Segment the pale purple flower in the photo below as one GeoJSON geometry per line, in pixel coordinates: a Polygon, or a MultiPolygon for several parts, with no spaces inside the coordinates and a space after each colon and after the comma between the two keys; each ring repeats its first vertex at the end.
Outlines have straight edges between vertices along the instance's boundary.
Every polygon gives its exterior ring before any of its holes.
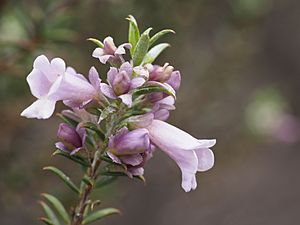
{"type": "Polygon", "coordinates": [[[174,67],[169,65],[169,63],[165,63],[164,66],[160,66],[156,65],[148,64],[145,66],[148,70],[149,72],[149,81],[155,81],[168,84],[176,91],[179,89],[181,81],[181,76],[179,71],[178,70],[174,71],[174,67]]]}
{"type": "Polygon", "coordinates": [[[158,101],[156,101],[152,109],[152,113],[154,114],[154,119],[162,120],[163,121],[167,120],[169,117],[169,112],[170,110],[174,110],[175,108],[174,103],[175,105],[175,100],[173,96],[168,96],[158,101]]]}
{"type": "Polygon", "coordinates": [[[124,104],[125,104],[130,107],[132,103],[132,95],[131,90],[141,86],[145,83],[145,79],[141,77],[137,76],[133,78],[132,77],[133,70],[132,65],[128,62],[124,62],[119,69],[113,67],[112,66],[108,72],[107,77],[108,84],[102,83],[101,84],[101,92],[109,98],[114,99],[120,98],[124,104]]]}
{"type": "Polygon", "coordinates": [[[150,159],[154,150],[150,144],[149,135],[147,129],[140,128],[130,131],[125,127],[118,131],[116,135],[110,137],[109,142],[107,155],[116,163],[126,165],[128,172],[132,175],[143,175],[144,170],[142,168],[146,161],[150,159]]]}
{"type": "Polygon", "coordinates": [[[83,149],[84,143],[85,143],[86,135],[85,129],[79,126],[76,127],[76,129],[72,127],[65,123],[61,123],[59,126],[58,133],[57,131],[57,136],[61,142],[57,142],[55,145],[57,148],[63,151],[68,152],[72,155],[76,153],[80,150],[83,149]]]}
{"type": "Polygon", "coordinates": [[[100,86],[101,81],[98,74],[97,70],[93,67],[89,71],[89,81],[82,75],[75,72],[74,70],[64,74],[55,85],[53,90],[56,90],[49,94],[50,98],[58,100],[63,100],[64,104],[72,108],[78,108],[78,107],[82,108],[93,100],[98,100],[100,103],[103,99],[103,94],[101,93],[100,86]]]}
{"type": "Polygon", "coordinates": [[[116,47],[114,43],[113,38],[109,36],[104,39],[103,44],[104,44],[103,48],[97,48],[93,51],[92,56],[99,59],[101,63],[106,64],[107,62],[108,61],[113,64],[120,64],[122,61],[120,57],[122,55],[126,53],[125,48],[129,49],[131,48],[131,44],[127,43],[122,44],[118,47],[116,47]]]}
{"type": "Polygon", "coordinates": [[[181,170],[182,174],[182,182],[181,187],[187,192],[193,189],[193,190],[197,188],[196,175],[195,177],[197,171],[204,171],[208,170],[213,166],[214,162],[214,154],[209,148],[215,145],[216,141],[214,139],[208,140],[199,140],[187,133],[165,122],[158,120],[153,120],[150,126],[147,127],[149,134],[151,142],[157,146],[176,162],[181,170]]]}
{"type": "Polygon", "coordinates": [[[37,99],[34,103],[24,110],[20,115],[29,118],[47,119],[53,114],[56,102],[62,100],[72,103],[86,102],[93,98],[97,93],[94,87],[81,75],[76,73],[75,70],[69,67],[67,69],[65,63],[61,58],[53,58],[50,63],[46,56],[42,55],[36,58],[33,65],[33,69],[27,77],[27,81],[29,85],[31,92],[37,99]]]}

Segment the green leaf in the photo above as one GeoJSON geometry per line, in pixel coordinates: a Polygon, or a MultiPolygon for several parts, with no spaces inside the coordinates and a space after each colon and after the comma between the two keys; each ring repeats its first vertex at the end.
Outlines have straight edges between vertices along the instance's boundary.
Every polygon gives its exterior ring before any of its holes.
{"type": "Polygon", "coordinates": [[[98,47],[103,48],[104,46],[104,45],[100,40],[93,38],[88,38],[87,40],[92,42],[98,46],[98,47]]]}
{"type": "Polygon", "coordinates": [[[175,94],[169,89],[165,87],[159,86],[146,86],[148,87],[143,87],[135,89],[133,93],[134,96],[145,95],[143,94],[148,94],[156,92],[162,92],[166,93],[170,95],[171,95],[175,94]]]}
{"type": "Polygon", "coordinates": [[[149,45],[151,46],[160,38],[166,34],[171,33],[175,34],[175,31],[170,29],[165,29],[163,30],[162,30],[158,32],[150,38],[150,40],[149,45]]]}
{"type": "Polygon", "coordinates": [[[129,42],[132,46],[132,48],[130,50],[131,56],[133,56],[134,51],[136,47],[138,41],[140,37],[140,31],[139,31],[137,22],[133,16],[131,15],[130,15],[126,18],[129,22],[128,40],[129,42]]]}
{"type": "Polygon", "coordinates": [[[107,209],[103,209],[90,214],[90,215],[85,218],[82,223],[83,225],[91,223],[95,221],[103,218],[110,215],[114,214],[118,214],[122,213],[117,209],[113,208],[105,208],[107,209]]]}
{"type": "Polygon", "coordinates": [[[101,188],[109,184],[110,184],[115,181],[118,177],[119,176],[106,176],[108,177],[103,177],[96,183],[95,188],[101,188]]]}
{"type": "Polygon", "coordinates": [[[45,193],[43,193],[42,196],[50,202],[57,211],[64,221],[68,224],[70,223],[70,219],[68,214],[66,210],[62,204],[57,198],[52,195],[45,193]]]}
{"type": "Polygon", "coordinates": [[[71,179],[60,170],[54,167],[50,166],[49,167],[45,167],[42,169],[51,171],[60,177],[67,185],[68,187],[69,185],[70,189],[74,191],[75,193],[80,194],[80,192],[78,188],[71,180],[71,179]]]}
{"type": "Polygon", "coordinates": [[[58,149],[51,155],[54,156],[59,155],[69,159],[79,164],[84,167],[88,167],[90,166],[88,162],[82,157],[77,155],[71,155],[62,151],[63,150],[58,149]]]}
{"type": "Polygon", "coordinates": [[[94,131],[98,136],[100,138],[103,140],[105,139],[105,136],[103,132],[98,128],[96,124],[89,122],[87,122],[83,124],[83,128],[84,127],[87,129],[94,131]]]}
{"type": "Polygon", "coordinates": [[[61,118],[66,124],[70,125],[70,126],[75,128],[78,124],[78,122],[66,116],[59,113],[57,113],[57,116],[61,118]]]}
{"type": "Polygon", "coordinates": [[[44,202],[42,201],[38,202],[40,203],[46,215],[50,221],[53,225],[60,225],[59,221],[52,209],[44,202]]]}
{"type": "Polygon", "coordinates": [[[152,63],[161,53],[164,50],[171,45],[167,44],[168,43],[162,43],[160,44],[159,44],[150,49],[148,53],[145,56],[142,63],[143,65],[148,63],[152,63]]]}
{"type": "Polygon", "coordinates": [[[51,221],[50,219],[43,217],[42,217],[38,219],[47,225],[54,225],[51,221]]]}
{"type": "Polygon", "coordinates": [[[138,42],[134,51],[132,59],[133,61],[133,65],[136,66],[140,65],[142,62],[144,58],[148,51],[149,45],[149,41],[150,39],[149,34],[152,29],[153,28],[148,28],[141,36],[138,42]]]}

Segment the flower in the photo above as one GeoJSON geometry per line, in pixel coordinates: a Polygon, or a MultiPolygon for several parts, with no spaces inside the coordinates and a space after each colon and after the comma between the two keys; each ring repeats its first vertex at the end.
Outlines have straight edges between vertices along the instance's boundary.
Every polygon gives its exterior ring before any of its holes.
{"type": "Polygon", "coordinates": [[[85,129],[79,126],[76,127],[76,129],[72,127],[65,123],[61,123],[59,126],[58,133],[57,131],[57,136],[60,140],[60,142],[57,142],[55,145],[57,148],[63,151],[68,152],[72,155],[76,153],[80,150],[83,149],[84,143],[85,143],[86,135],[85,129]]]}
{"type": "Polygon", "coordinates": [[[108,60],[111,64],[120,64],[122,61],[120,56],[126,53],[125,48],[129,49],[131,48],[131,44],[127,43],[122,44],[118,47],[116,47],[114,43],[113,38],[109,36],[104,39],[103,44],[104,44],[103,48],[97,48],[93,51],[92,56],[99,59],[101,63],[106,64],[108,60]]]}
{"type": "Polygon", "coordinates": [[[187,192],[193,189],[194,190],[197,186],[196,177],[195,175],[197,171],[205,171],[210,169],[214,164],[214,154],[209,148],[215,145],[216,141],[215,139],[207,140],[199,140],[187,133],[165,122],[158,120],[154,119],[151,124],[146,128],[149,132],[149,136],[152,143],[158,147],[177,163],[182,173],[182,182],[181,187],[187,192]]]}
{"type": "Polygon", "coordinates": [[[108,150],[107,154],[115,163],[120,164],[125,164],[129,172],[133,175],[143,175],[143,167],[144,163],[152,157],[152,153],[154,150],[150,145],[149,135],[147,129],[140,128],[130,131],[125,127],[118,131],[116,135],[110,137],[109,140],[108,150]]]}
{"type": "Polygon", "coordinates": [[[141,86],[145,83],[145,79],[141,77],[137,76],[133,78],[132,77],[133,70],[132,65],[128,62],[124,62],[119,69],[115,68],[116,67],[111,67],[109,71],[108,70],[107,78],[109,85],[104,83],[101,83],[101,90],[103,94],[112,99],[115,99],[120,98],[124,104],[125,104],[130,107],[132,103],[132,94],[129,92],[134,89],[141,86]]]}
{"type": "Polygon", "coordinates": [[[83,75],[77,74],[75,70],[70,67],[66,68],[64,60],[57,58],[52,59],[50,63],[46,56],[40,55],[35,59],[31,73],[26,77],[32,94],[38,99],[23,111],[20,115],[28,118],[47,119],[53,114],[56,102],[63,99],[67,105],[73,103],[74,106],[90,100],[97,94],[95,88],[85,79],[83,75]]]}
{"type": "Polygon", "coordinates": [[[174,71],[174,67],[169,65],[169,63],[165,63],[164,66],[160,66],[156,65],[148,64],[145,66],[149,72],[149,81],[155,81],[168,84],[176,91],[179,89],[181,81],[181,76],[179,71],[178,70],[174,71]]]}
{"type": "Polygon", "coordinates": [[[57,89],[56,93],[51,96],[58,96],[58,99],[64,100],[64,104],[70,107],[75,108],[83,108],[89,103],[95,100],[100,103],[105,101],[105,98],[100,89],[101,80],[97,71],[95,67],[91,67],[89,71],[89,82],[82,74],[77,74],[73,71],[72,75],[66,74],[59,85],[61,85],[57,89]],[[76,79],[77,76],[80,80],[76,79]]]}

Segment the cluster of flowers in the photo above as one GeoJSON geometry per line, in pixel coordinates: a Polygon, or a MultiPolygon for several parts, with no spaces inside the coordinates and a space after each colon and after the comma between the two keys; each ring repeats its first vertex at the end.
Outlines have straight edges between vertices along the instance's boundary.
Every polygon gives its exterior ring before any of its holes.
{"type": "Polygon", "coordinates": [[[91,67],[88,74],[88,79],[78,73],[71,67],[67,67],[63,59],[55,58],[50,61],[43,55],[37,57],[34,62],[33,69],[27,78],[32,95],[38,99],[20,114],[28,118],[47,119],[54,113],[56,102],[61,101],[70,109],[62,111],[61,116],[66,122],[60,124],[57,135],[60,141],[56,143],[57,149],[72,156],[79,156],[92,161],[94,152],[101,148],[101,158],[119,168],[123,168],[126,174],[131,177],[144,175],[144,164],[151,158],[156,147],[160,149],[176,162],[182,173],[182,188],[187,192],[196,188],[197,184],[195,174],[199,171],[206,171],[214,165],[214,156],[210,148],[216,144],[215,140],[197,139],[185,132],[165,122],[168,118],[170,110],[175,110],[176,91],[180,88],[181,77],[180,72],[167,63],[162,66],[152,64],[155,58],[166,48],[167,44],[159,44],[148,50],[155,40],[167,32],[162,32],[150,38],[150,28],[138,37],[139,41],[134,40],[133,36],[129,37],[129,42],[116,47],[112,38],[108,37],[102,42],[95,39],[89,39],[99,46],[93,51],[92,57],[99,59],[102,64],[110,63],[110,68],[107,74],[107,83],[101,80],[95,67],[91,67]],[[125,60],[127,50],[132,56],[125,60]]]}

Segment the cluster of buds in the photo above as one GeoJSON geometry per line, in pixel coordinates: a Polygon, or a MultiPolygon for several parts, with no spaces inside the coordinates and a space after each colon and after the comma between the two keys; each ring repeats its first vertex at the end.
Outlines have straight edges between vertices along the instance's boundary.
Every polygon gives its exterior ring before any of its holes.
{"type": "MultiPolygon", "coordinates": [[[[150,37],[151,27],[141,34],[134,18],[129,15],[129,42],[116,47],[112,37],[106,37],[103,42],[93,38],[87,39],[98,45],[91,55],[103,64],[110,64],[105,81],[101,80],[95,67],[91,67],[88,73],[88,79],[71,67],[67,67],[63,59],[55,58],[50,61],[43,55],[37,57],[34,62],[33,69],[27,78],[31,92],[37,99],[34,103],[24,110],[21,115],[28,118],[47,119],[54,113],[56,102],[62,101],[69,109],[57,114],[65,121],[59,125],[57,136],[59,140],[56,144],[55,154],[63,155],[86,166],[87,170],[86,177],[88,177],[94,188],[96,180],[107,176],[111,177],[125,175],[131,178],[136,177],[144,179],[144,166],[153,155],[156,148],[161,150],[177,163],[182,173],[182,188],[187,192],[197,187],[196,176],[197,171],[206,171],[214,165],[214,156],[210,148],[215,145],[215,139],[197,139],[185,132],[165,122],[168,118],[170,111],[175,109],[176,93],[180,87],[181,77],[180,72],[166,62],[163,66],[153,64],[154,60],[169,46],[166,42],[154,45],[159,38],[168,33],[173,33],[173,30],[163,30],[150,37]]],[[[79,224],[84,219],[79,217],[75,220],[74,224],[79,224]]],[[[80,215],[82,209],[78,207],[76,213],[80,215]]]]}

